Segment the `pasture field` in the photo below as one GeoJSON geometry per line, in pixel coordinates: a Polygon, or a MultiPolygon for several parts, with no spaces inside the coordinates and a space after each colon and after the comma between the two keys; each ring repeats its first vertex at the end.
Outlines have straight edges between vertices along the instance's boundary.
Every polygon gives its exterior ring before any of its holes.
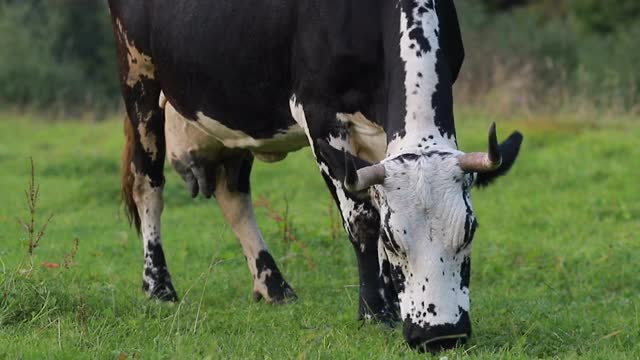
{"type": "MultiPolygon", "coordinates": [[[[160,359],[217,358],[257,359],[362,359],[427,358],[432,355],[415,353],[404,344],[400,330],[357,321],[357,273],[353,251],[337,219],[337,214],[308,149],[290,155],[287,160],[273,165],[256,163],[253,174],[253,194],[260,225],[277,262],[301,299],[291,305],[273,306],[252,301],[250,275],[239,247],[213,201],[191,199],[175,173],[169,169],[165,194],[164,245],[173,279],[182,301],[177,304],[162,304],[146,300],[141,293],[142,247],[119,205],[119,160],[123,139],[121,122],[116,120],[99,123],[53,122],[4,116],[0,120],[0,359],[160,359]],[[54,214],[30,262],[25,232],[15,218],[29,219],[24,193],[30,177],[30,155],[34,160],[40,193],[37,222],[41,225],[49,214],[54,214]]],[[[631,120],[604,124],[531,120],[527,121],[497,121],[501,140],[517,127],[526,135],[521,155],[510,175],[487,189],[473,191],[474,204],[481,225],[474,241],[471,287],[473,337],[469,345],[434,357],[485,359],[555,358],[562,359],[640,359],[640,122],[631,120]]],[[[459,143],[465,151],[485,150],[487,128],[492,119],[466,114],[458,120],[459,143]]]]}

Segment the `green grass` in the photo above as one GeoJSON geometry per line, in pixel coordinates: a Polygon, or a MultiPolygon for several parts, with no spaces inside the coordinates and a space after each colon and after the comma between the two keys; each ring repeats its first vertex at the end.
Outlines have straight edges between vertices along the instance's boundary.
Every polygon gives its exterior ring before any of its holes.
{"type": "MultiPolygon", "coordinates": [[[[343,231],[332,231],[333,206],[308,149],[291,155],[286,161],[271,165],[258,163],[253,172],[254,199],[264,197],[283,215],[288,202],[289,216],[297,242],[283,242],[283,228],[264,207],[257,210],[261,228],[284,274],[301,297],[294,305],[274,306],[252,301],[250,276],[239,247],[213,201],[191,200],[181,181],[170,170],[165,194],[164,245],[173,279],[182,301],[174,306],[147,301],[141,293],[142,247],[134,232],[128,228],[119,203],[119,159],[123,138],[120,123],[48,123],[4,116],[0,126],[0,358],[118,358],[122,353],[129,358],[309,358],[348,359],[424,358],[430,356],[412,352],[403,342],[401,330],[357,322],[357,278],[354,255],[343,231]],[[40,190],[40,220],[55,214],[33,258],[35,269],[29,274],[19,272],[28,265],[26,235],[15,218],[28,216],[23,191],[28,185],[30,155],[34,158],[40,190]],[[43,267],[42,263],[61,263],[78,237],[79,250],[70,269],[43,267]]],[[[527,122],[497,122],[502,138],[517,127],[526,134],[520,159],[511,174],[488,189],[472,194],[481,226],[474,241],[471,313],[474,333],[470,345],[438,356],[493,359],[543,358],[640,359],[640,192],[640,127],[636,121],[606,125],[535,121],[527,122]]],[[[484,150],[486,129],[491,119],[464,116],[458,122],[460,142],[465,150],[484,150]]]]}

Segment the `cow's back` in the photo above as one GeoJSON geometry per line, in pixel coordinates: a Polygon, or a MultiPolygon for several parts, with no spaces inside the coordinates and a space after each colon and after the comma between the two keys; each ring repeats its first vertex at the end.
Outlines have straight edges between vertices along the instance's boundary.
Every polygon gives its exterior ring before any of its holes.
{"type": "Polygon", "coordinates": [[[130,41],[148,57],[153,64],[155,76],[172,105],[187,119],[197,120],[199,116],[216,120],[232,129],[240,129],[257,138],[269,138],[277,131],[289,128],[293,123],[289,110],[288,101],[291,94],[291,40],[294,33],[293,16],[296,7],[295,2],[287,0],[253,1],[249,0],[218,1],[200,0],[177,0],[169,2],[156,0],[129,2],[118,0],[109,0],[112,10],[130,41]]]}

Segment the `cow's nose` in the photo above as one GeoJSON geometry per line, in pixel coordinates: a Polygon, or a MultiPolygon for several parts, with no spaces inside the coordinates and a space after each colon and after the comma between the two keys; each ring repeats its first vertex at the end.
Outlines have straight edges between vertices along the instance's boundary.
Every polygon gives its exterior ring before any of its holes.
{"type": "Polygon", "coordinates": [[[471,334],[471,325],[468,313],[464,312],[457,324],[447,324],[430,326],[424,327],[414,323],[408,318],[404,320],[404,335],[405,339],[411,348],[420,351],[437,352],[450,349],[467,342],[471,334]]]}

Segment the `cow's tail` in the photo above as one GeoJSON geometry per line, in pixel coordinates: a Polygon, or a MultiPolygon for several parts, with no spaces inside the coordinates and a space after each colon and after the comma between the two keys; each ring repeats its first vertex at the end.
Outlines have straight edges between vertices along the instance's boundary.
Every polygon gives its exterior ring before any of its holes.
{"type": "Polygon", "coordinates": [[[134,129],[129,118],[125,115],[124,120],[125,144],[122,156],[122,200],[129,223],[134,224],[139,234],[141,225],[140,217],[134,200],[133,193],[134,182],[135,178],[131,166],[133,158],[135,136],[134,135],[134,129]]]}

